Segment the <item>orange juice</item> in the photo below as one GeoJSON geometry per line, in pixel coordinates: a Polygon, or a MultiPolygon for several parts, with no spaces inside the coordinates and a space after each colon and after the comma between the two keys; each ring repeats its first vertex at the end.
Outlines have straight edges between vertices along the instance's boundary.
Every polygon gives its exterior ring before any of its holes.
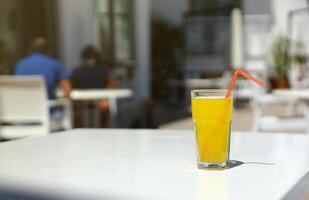
{"type": "Polygon", "coordinates": [[[229,148],[230,132],[230,128],[232,113],[233,102],[232,98],[225,99],[224,96],[207,96],[205,97],[192,97],[192,115],[195,127],[196,138],[197,142],[198,158],[200,162],[205,163],[225,163],[229,158],[229,148]]]}

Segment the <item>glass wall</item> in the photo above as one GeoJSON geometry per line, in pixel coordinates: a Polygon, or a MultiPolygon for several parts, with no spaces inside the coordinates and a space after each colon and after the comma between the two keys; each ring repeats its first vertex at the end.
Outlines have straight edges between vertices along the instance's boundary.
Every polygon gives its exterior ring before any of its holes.
{"type": "Polygon", "coordinates": [[[12,68],[14,53],[16,50],[16,34],[17,29],[16,24],[16,10],[17,0],[0,0],[0,74],[7,74],[11,73],[12,69],[12,68]]]}
{"type": "Polygon", "coordinates": [[[55,25],[56,20],[54,10],[55,1],[41,0],[29,0],[25,1],[13,0],[0,0],[0,74],[5,74],[12,73],[14,64],[18,60],[28,54],[29,45],[34,38],[40,36],[44,36],[48,38],[50,42],[51,51],[52,55],[56,55],[57,51],[57,37],[55,25]]]}
{"type": "Polygon", "coordinates": [[[191,0],[190,11],[185,14],[184,20],[185,24],[186,50],[186,60],[185,69],[187,78],[206,78],[221,77],[224,72],[230,65],[230,21],[231,21],[230,17],[232,9],[241,7],[241,0],[191,0]]]}

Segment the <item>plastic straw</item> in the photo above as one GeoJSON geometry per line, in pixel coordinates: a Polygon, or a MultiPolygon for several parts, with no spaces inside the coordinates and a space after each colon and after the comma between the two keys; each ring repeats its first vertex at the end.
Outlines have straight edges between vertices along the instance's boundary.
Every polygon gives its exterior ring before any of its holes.
{"type": "Polygon", "coordinates": [[[229,98],[231,94],[233,88],[235,84],[237,78],[241,75],[250,80],[258,84],[263,87],[267,86],[266,85],[266,83],[258,79],[243,71],[239,69],[234,72],[229,85],[227,91],[225,98],[229,98]]]}

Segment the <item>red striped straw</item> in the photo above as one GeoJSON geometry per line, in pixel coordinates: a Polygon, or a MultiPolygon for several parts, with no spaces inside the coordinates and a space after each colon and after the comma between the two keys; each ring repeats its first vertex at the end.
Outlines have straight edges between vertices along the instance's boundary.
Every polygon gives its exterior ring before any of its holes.
{"type": "Polygon", "coordinates": [[[235,84],[237,78],[241,75],[250,80],[258,84],[263,87],[267,86],[266,85],[266,83],[258,79],[243,71],[239,69],[238,69],[235,71],[234,72],[229,85],[227,91],[226,96],[225,94],[225,98],[229,98],[231,94],[233,88],[235,84]]]}

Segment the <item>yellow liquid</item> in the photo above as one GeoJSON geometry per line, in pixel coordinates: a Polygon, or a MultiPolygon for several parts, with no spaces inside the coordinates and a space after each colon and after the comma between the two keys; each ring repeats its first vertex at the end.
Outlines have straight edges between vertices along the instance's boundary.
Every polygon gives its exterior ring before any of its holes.
{"type": "Polygon", "coordinates": [[[207,163],[222,163],[227,161],[229,156],[229,146],[230,128],[232,113],[232,106],[233,102],[232,98],[225,99],[224,97],[209,97],[201,98],[192,98],[192,115],[195,126],[195,130],[197,142],[199,161],[207,163]]]}

